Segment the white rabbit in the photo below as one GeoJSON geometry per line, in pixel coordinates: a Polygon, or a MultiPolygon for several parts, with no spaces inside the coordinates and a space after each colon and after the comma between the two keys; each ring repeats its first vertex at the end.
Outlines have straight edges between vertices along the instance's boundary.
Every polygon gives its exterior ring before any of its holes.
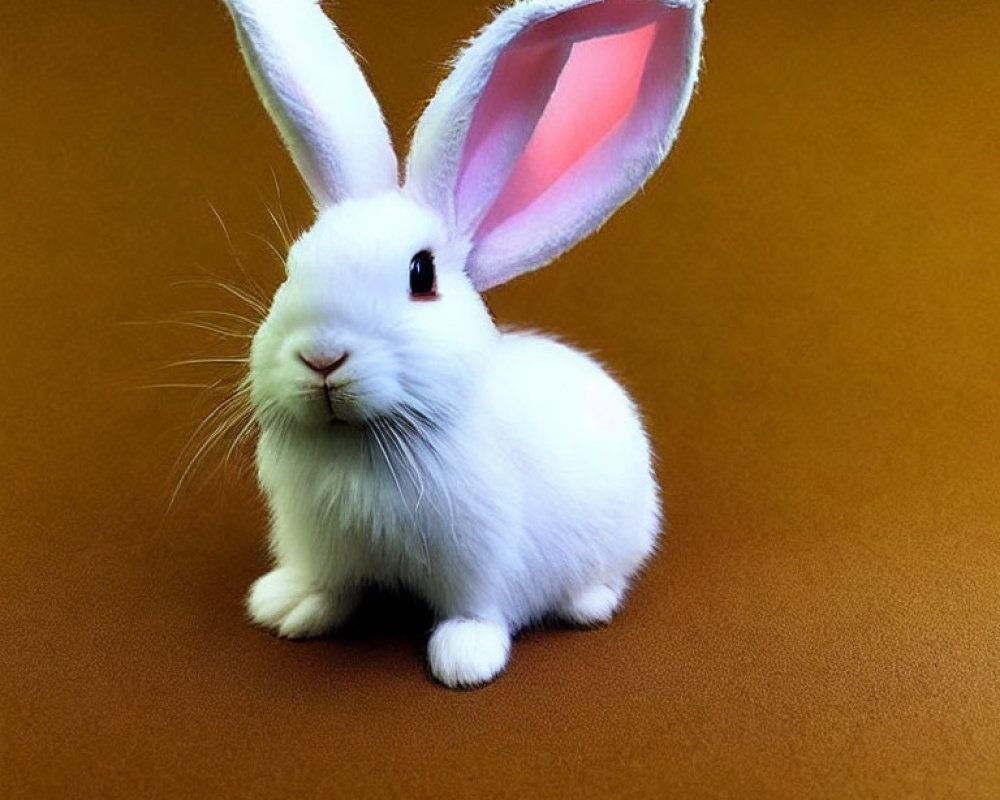
{"type": "Polygon", "coordinates": [[[605,623],[619,606],[629,582],[654,548],[660,509],[648,442],[636,409],[624,390],[591,358],[541,335],[497,330],[478,293],[547,263],[599,226],[659,165],[672,144],[697,79],[703,0],[524,0],[500,12],[463,50],[416,126],[403,186],[380,110],[352,56],[314,0],[227,0],[251,77],[318,205],[318,219],[288,252],[288,273],[252,343],[250,377],[259,432],[258,475],[270,508],[274,569],[252,585],[247,606],[252,621],[291,639],[319,635],[343,624],[364,585],[404,585],[426,599],[438,618],[428,646],[432,674],[448,687],[490,682],[507,664],[512,634],[530,622],[554,615],[582,625],[605,623]]]}

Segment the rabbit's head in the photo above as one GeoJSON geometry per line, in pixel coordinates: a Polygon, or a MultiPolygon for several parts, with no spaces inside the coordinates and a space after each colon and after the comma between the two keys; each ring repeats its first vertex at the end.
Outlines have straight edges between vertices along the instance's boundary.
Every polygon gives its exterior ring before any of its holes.
{"type": "Polygon", "coordinates": [[[307,423],[360,423],[390,414],[433,421],[460,405],[497,334],[478,293],[546,264],[596,228],[641,187],[669,151],[694,88],[699,59],[703,0],[521,0],[498,14],[465,48],[419,119],[400,187],[397,163],[379,107],[353,57],[314,0],[227,0],[249,71],[317,205],[319,218],[288,252],[288,275],[253,343],[251,375],[258,412],[307,423]]]}
{"type": "Polygon", "coordinates": [[[450,237],[436,214],[396,191],[344,201],[322,211],[313,227],[291,246],[287,261],[287,279],[274,295],[269,313],[255,335],[251,355],[251,374],[254,400],[260,417],[292,418],[302,423],[324,424],[330,421],[358,424],[384,415],[404,419],[416,425],[442,420],[463,400],[496,331],[487,310],[463,270],[467,249],[450,237]]]}

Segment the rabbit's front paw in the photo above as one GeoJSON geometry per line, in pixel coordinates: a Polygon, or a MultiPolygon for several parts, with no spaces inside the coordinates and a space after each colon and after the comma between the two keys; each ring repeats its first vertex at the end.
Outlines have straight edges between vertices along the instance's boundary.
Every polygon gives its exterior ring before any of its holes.
{"type": "Polygon", "coordinates": [[[250,619],[256,624],[272,631],[283,637],[294,639],[316,637],[340,626],[345,622],[353,607],[351,600],[344,595],[321,589],[295,571],[287,568],[277,568],[255,581],[250,590],[247,599],[247,609],[250,619]]]}
{"type": "Polygon", "coordinates": [[[510,633],[504,625],[477,619],[457,618],[444,621],[437,626],[429,641],[428,654],[431,672],[438,681],[451,688],[478,686],[492,681],[506,666],[510,649],[510,633]]]}

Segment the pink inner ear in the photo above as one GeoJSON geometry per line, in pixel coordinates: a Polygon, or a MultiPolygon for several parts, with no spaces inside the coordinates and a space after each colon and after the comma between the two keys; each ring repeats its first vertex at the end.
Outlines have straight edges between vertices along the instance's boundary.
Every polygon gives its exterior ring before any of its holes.
{"type": "Polygon", "coordinates": [[[528,206],[629,115],[636,102],[648,55],[656,34],[657,24],[651,23],[632,31],[576,42],[544,111],[496,201],[478,229],[477,235],[482,235],[528,206]]]}

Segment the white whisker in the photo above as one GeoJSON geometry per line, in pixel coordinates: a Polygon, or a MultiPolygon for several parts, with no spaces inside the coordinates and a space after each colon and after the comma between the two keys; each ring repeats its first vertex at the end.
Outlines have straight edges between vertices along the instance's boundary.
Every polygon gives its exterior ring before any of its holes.
{"type": "Polygon", "coordinates": [[[261,319],[266,317],[268,310],[264,300],[256,297],[244,290],[236,287],[212,275],[212,279],[206,279],[175,281],[172,285],[179,286],[185,285],[218,288],[243,302],[255,311],[261,319]]]}
{"type": "Polygon", "coordinates": [[[243,365],[248,363],[248,357],[212,357],[210,358],[197,358],[187,359],[169,363],[161,366],[160,369],[167,369],[185,366],[200,365],[238,364],[243,365]]]}
{"type": "Polygon", "coordinates": [[[286,269],[286,262],[285,257],[275,245],[269,240],[263,236],[256,234],[250,234],[268,249],[275,257],[282,269],[286,269]]]}
{"type": "MultiPolygon", "coordinates": [[[[283,205],[280,184],[278,180],[276,172],[272,169],[272,178],[275,190],[275,196],[281,221],[284,229],[283,238],[287,250],[289,246],[289,242],[295,238],[293,234],[283,205]]],[[[278,231],[281,232],[280,226],[278,231]]]]}
{"type": "Polygon", "coordinates": [[[225,236],[229,252],[237,267],[248,284],[257,291],[258,294],[263,294],[263,290],[253,278],[246,270],[236,249],[229,231],[219,212],[211,202],[208,203],[209,207],[217,220],[225,236]]]}
{"type": "Polygon", "coordinates": [[[212,323],[194,320],[178,319],[176,320],[130,321],[116,323],[125,326],[172,326],[203,330],[212,333],[231,338],[244,339],[249,340],[253,338],[253,333],[235,331],[212,323]]]}
{"type": "Polygon", "coordinates": [[[125,391],[141,391],[167,389],[194,389],[205,390],[217,388],[218,383],[207,384],[195,383],[161,383],[159,384],[153,384],[130,387],[126,387],[125,391]]]}
{"type": "Polygon", "coordinates": [[[218,317],[244,323],[249,326],[251,330],[255,330],[259,325],[262,320],[261,318],[253,319],[236,313],[216,310],[195,310],[186,313],[184,316],[198,317],[202,316],[213,317],[218,317]]]}
{"type": "Polygon", "coordinates": [[[172,509],[181,490],[194,469],[203,457],[228,431],[242,420],[243,416],[248,410],[245,397],[237,394],[223,400],[199,423],[182,452],[182,457],[185,452],[189,452],[202,431],[215,424],[214,428],[197,448],[182,471],[169,500],[167,507],[167,513],[172,509]]]}

